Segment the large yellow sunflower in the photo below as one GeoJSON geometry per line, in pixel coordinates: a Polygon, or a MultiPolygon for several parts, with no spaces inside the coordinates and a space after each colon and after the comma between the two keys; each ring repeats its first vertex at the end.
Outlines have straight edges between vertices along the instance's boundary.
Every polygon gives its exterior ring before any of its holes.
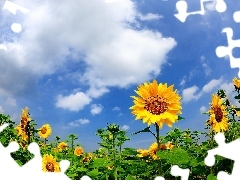
{"type": "Polygon", "coordinates": [[[60,172],[60,170],[59,163],[55,161],[57,160],[51,155],[45,154],[42,159],[42,170],[45,172],[60,172]]]}
{"type": "Polygon", "coordinates": [[[48,124],[43,125],[41,128],[40,128],[38,133],[41,138],[48,138],[51,134],[52,131],[50,125],[48,124]]]}
{"type": "Polygon", "coordinates": [[[207,124],[212,126],[211,129],[212,132],[213,130],[218,133],[219,132],[225,132],[228,128],[228,121],[227,116],[228,114],[226,110],[226,106],[221,103],[223,103],[221,98],[218,96],[214,94],[212,96],[212,100],[210,110],[208,112],[210,115],[210,117],[208,121],[207,120],[207,124]]]}
{"type": "Polygon", "coordinates": [[[234,85],[237,89],[240,89],[240,80],[235,77],[234,79],[233,77],[233,81],[234,85]]]}
{"type": "Polygon", "coordinates": [[[167,84],[162,84],[161,82],[159,85],[155,79],[152,83],[147,83],[141,84],[135,92],[140,96],[138,97],[134,96],[130,96],[134,99],[134,104],[130,109],[132,110],[132,114],[136,115],[136,120],[143,120],[144,123],[148,123],[149,127],[152,124],[157,123],[160,128],[162,128],[163,124],[165,123],[170,127],[172,127],[172,124],[176,122],[178,118],[178,114],[181,114],[181,110],[182,108],[180,102],[181,97],[177,94],[177,90],[173,91],[173,85],[172,85],[168,87],[167,84]]]}

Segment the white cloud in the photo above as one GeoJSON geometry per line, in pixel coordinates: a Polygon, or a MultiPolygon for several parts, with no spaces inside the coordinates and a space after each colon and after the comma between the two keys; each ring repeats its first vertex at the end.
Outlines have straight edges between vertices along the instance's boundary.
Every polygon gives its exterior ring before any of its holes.
{"type": "Polygon", "coordinates": [[[123,130],[127,131],[130,127],[128,125],[124,125],[120,128],[123,130]]]}
{"type": "MultiPolygon", "coordinates": [[[[35,90],[35,86],[38,79],[45,75],[50,75],[56,73],[58,69],[64,70],[66,64],[80,62],[85,65],[84,69],[80,66],[78,72],[79,87],[83,83],[90,88],[83,93],[92,98],[97,98],[109,91],[108,88],[112,86],[125,87],[151,79],[160,73],[162,65],[166,62],[166,56],[177,44],[173,38],[164,38],[160,32],[144,29],[136,30],[130,26],[140,23],[136,20],[139,14],[135,5],[131,0],[126,0],[116,1],[112,3],[105,3],[104,0],[96,0],[88,1],[82,0],[62,1],[49,1],[45,0],[41,1],[18,0],[20,5],[30,10],[29,14],[24,14],[22,24],[24,28],[19,37],[14,37],[10,43],[3,40],[8,48],[8,52],[0,51],[1,63],[0,69],[1,73],[0,80],[1,83],[0,88],[15,95],[24,95],[35,90]]],[[[78,102],[74,101],[73,105],[69,103],[71,98],[77,96],[73,94],[68,97],[59,96],[57,106],[75,111],[80,109],[85,105],[89,103],[89,98],[85,98],[83,102],[78,102]],[[67,104],[62,103],[64,100],[67,104]]],[[[147,20],[159,18],[157,15],[149,14],[143,17],[147,20]]],[[[8,18],[4,17],[2,24],[7,25],[8,18]]]]}
{"type": "Polygon", "coordinates": [[[212,2],[207,2],[205,6],[207,10],[214,11],[212,10],[216,10],[215,5],[216,7],[217,0],[212,0],[212,2]]]}
{"type": "Polygon", "coordinates": [[[111,110],[116,111],[120,111],[121,109],[120,108],[116,106],[117,107],[115,107],[111,110]]]}
{"type": "Polygon", "coordinates": [[[93,104],[91,107],[91,114],[93,115],[100,114],[102,112],[103,106],[100,104],[93,104]]]}
{"type": "Polygon", "coordinates": [[[202,66],[204,70],[204,72],[206,76],[210,75],[212,71],[210,67],[211,66],[209,66],[205,63],[203,63],[202,66]]]}
{"type": "Polygon", "coordinates": [[[219,79],[214,79],[209,82],[209,83],[204,86],[202,90],[204,93],[208,93],[212,91],[213,89],[217,87],[222,83],[223,79],[222,77],[219,79]]]}
{"type": "Polygon", "coordinates": [[[87,119],[78,119],[78,120],[70,122],[70,123],[67,124],[72,127],[77,127],[81,125],[89,124],[91,122],[87,119]]]}
{"type": "Polygon", "coordinates": [[[8,97],[6,101],[6,104],[10,106],[16,106],[16,100],[13,98],[8,97]]]}
{"type": "Polygon", "coordinates": [[[207,110],[208,109],[204,106],[201,106],[200,109],[200,113],[205,113],[207,110]]]}
{"type": "Polygon", "coordinates": [[[182,86],[184,86],[186,82],[185,78],[183,78],[180,83],[179,85],[182,86]]]}
{"type": "Polygon", "coordinates": [[[196,93],[199,88],[196,86],[192,86],[192,87],[184,89],[182,92],[182,98],[183,102],[188,102],[192,100],[192,99],[196,99],[196,100],[202,95],[200,94],[196,94],[196,93]]]}
{"type": "Polygon", "coordinates": [[[82,92],[78,92],[75,94],[71,94],[68,96],[62,97],[64,96],[60,95],[57,98],[56,107],[57,107],[70,110],[71,111],[78,111],[82,109],[91,102],[91,98],[90,98],[82,92]]]}
{"type": "Polygon", "coordinates": [[[202,90],[197,93],[197,92],[199,89],[199,87],[195,86],[193,86],[189,88],[184,89],[182,92],[182,96],[183,102],[188,102],[192,100],[196,100],[200,98],[204,93],[209,93],[218,88],[221,88],[221,83],[223,82],[223,78],[221,77],[218,79],[212,79],[210,82],[203,86],[202,90]]]}
{"type": "Polygon", "coordinates": [[[156,14],[148,13],[148,14],[144,16],[145,15],[139,14],[138,15],[139,17],[141,21],[142,21],[157,20],[161,18],[163,18],[163,16],[156,14]]]}

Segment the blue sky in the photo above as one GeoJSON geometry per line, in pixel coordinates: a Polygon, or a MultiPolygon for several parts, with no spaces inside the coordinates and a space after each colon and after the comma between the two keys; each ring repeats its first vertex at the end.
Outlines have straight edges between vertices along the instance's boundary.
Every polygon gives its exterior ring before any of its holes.
{"type": "MultiPolygon", "coordinates": [[[[204,130],[204,126],[207,116],[200,113],[208,109],[211,98],[211,94],[222,88],[226,90],[229,96],[233,100],[233,91],[232,78],[237,76],[239,68],[231,68],[228,57],[218,58],[215,51],[218,46],[227,46],[226,34],[221,32],[224,28],[229,27],[233,29],[233,39],[240,39],[239,29],[240,25],[233,20],[233,13],[240,10],[240,2],[226,1],[227,10],[221,14],[215,10],[215,0],[204,3],[205,11],[203,15],[189,15],[185,22],[181,22],[173,15],[177,13],[176,6],[177,0],[116,0],[108,4],[103,0],[93,0],[89,1],[81,0],[50,2],[46,0],[37,1],[23,0],[16,0],[12,2],[30,10],[27,14],[19,11],[15,15],[8,10],[2,8],[0,22],[0,43],[7,47],[7,51],[0,48],[0,112],[10,115],[14,121],[18,123],[22,108],[28,106],[32,117],[40,127],[47,122],[51,125],[53,132],[50,140],[59,135],[63,141],[71,132],[78,135],[78,142],[82,144],[86,151],[97,150],[100,140],[95,134],[97,129],[106,127],[107,123],[116,123],[130,134],[148,126],[140,121],[136,121],[129,109],[133,102],[130,96],[136,95],[134,91],[138,85],[147,82],[152,82],[154,78],[160,83],[174,84],[174,86],[182,97],[183,114],[184,120],[173,125],[182,129],[204,130]],[[23,30],[19,33],[15,33],[10,29],[13,22],[21,23],[23,30]]],[[[148,148],[155,139],[151,134],[145,133],[133,136],[124,146],[136,148],[148,148]]],[[[187,0],[188,6],[188,12],[195,12],[200,10],[200,1],[187,0]]],[[[240,58],[239,48],[233,48],[233,57],[240,58]]],[[[162,135],[171,129],[166,126],[161,131],[162,135]]],[[[1,1],[0,7],[4,6],[5,1],[1,1]]]]}

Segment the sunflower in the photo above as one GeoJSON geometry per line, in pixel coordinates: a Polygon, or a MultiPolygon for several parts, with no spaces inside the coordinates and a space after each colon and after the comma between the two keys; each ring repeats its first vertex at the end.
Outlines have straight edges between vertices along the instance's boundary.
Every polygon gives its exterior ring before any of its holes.
{"type": "Polygon", "coordinates": [[[45,172],[60,172],[60,170],[59,163],[55,161],[57,160],[51,155],[45,154],[42,159],[42,170],[45,172]]]}
{"type": "Polygon", "coordinates": [[[89,153],[85,154],[85,156],[82,161],[85,163],[87,163],[91,161],[93,157],[93,154],[92,153],[89,153]]]}
{"type": "Polygon", "coordinates": [[[76,147],[74,151],[74,154],[77,156],[81,156],[83,153],[83,148],[81,147],[76,147]]]}
{"type": "Polygon", "coordinates": [[[171,150],[174,146],[171,142],[168,142],[166,145],[166,149],[167,149],[171,150]]]}
{"type": "Polygon", "coordinates": [[[23,130],[22,129],[20,125],[19,125],[14,128],[17,132],[17,136],[20,136],[21,140],[26,141],[28,141],[29,138],[26,132],[23,130]]]}
{"type": "Polygon", "coordinates": [[[236,89],[240,89],[240,80],[239,80],[235,77],[233,80],[234,85],[236,89]]]}
{"type": "Polygon", "coordinates": [[[40,128],[38,133],[41,138],[48,138],[51,134],[52,131],[50,125],[48,124],[43,125],[41,128],[40,128]]]}
{"type": "Polygon", "coordinates": [[[32,120],[30,116],[28,107],[24,108],[26,109],[22,109],[22,113],[20,117],[20,124],[22,129],[24,130],[27,125],[27,123],[31,121],[32,120]]]}
{"type": "Polygon", "coordinates": [[[156,154],[158,150],[158,145],[155,141],[149,148],[149,150],[148,150],[151,157],[155,160],[159,159],[156,154]]]}
{"type": "Polygon", "coordinates": [[[211,127],[211,131],[214,130],[216,132],[223,132],[227,130],[228,128],[228,121],[227,116],[228,114],[226,110],[226,106],[221,103],[223,103],[221,98],[218,96],[214,94],[212,96],[212,101],[210,110],[208,112],[210,115],[210,117],[208,121],[207,120],[207,124],[213,126],[211,127]]]}
{"type": "Polygon", "coordinates": [[[146,83],[139,85],[138,90],[134,91],[140,96],[138,97],[134,96],[130,96],[135,100],[133,100],[134,104],[130,109],[132,110],[132,114],[136,115],[136,120],[143,120],[143,123],[148,123],[148,127],[149,125],[157,123],[160,128],[162,128],[163,124],[166,123],[171,128],[173,123],[177,122],[178,116],[177,114],[181,114],[181,110],[182,108],[180,102],[181,97],[177,94],[177,90],[173,91],[173,85],[172,85],[168,87],[167,84],[162,84],[161,82],[159,85],[155,79],[152,83],[146,83]]]}
{"type": "Polygon", "coordinates": [[[149,150],[138,149],[137,152],[138,152],[137,157],[145,157],[149,155],[149,150]]]}
{"type": "Polygon", "coordinates": [[[66,144],[68,143],[62,142],[60,143],[59,143],[58,147],[61,151],[62,150],[66,149],[68,145],[66,144]]]}

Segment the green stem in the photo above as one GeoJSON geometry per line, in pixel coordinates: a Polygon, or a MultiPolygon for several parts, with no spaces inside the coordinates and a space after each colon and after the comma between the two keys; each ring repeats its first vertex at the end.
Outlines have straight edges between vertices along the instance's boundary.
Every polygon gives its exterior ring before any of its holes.
{"type": "MultiPolygon", "coordinates": [[[[156,137],[158,148],[158,152],[160,149],[160,129],[157,123],[155,123],[156,129],[156,137]]],[[[159,163],[159,175],[163,174],[162,173],[162,163],[160,158],[159,163]]]]}
{"type": "MultiPolygon", "coordinates": [[[[211,132],[211,139],[210,143],[212,143],[210,145],[212,150],[213,148],[213,132],[211,132]]],[[[213,173],[213,167],[211,165],[210,172],[212,175],[213,173]]]]}
{"type": "Polygon", "coordinates": [[[115,180],[117,180],[117,171],[116,162],[115,149],[115,135],[113,132],[113,152],[114,166],[114,170],[115,168],[114,174],[115,180]]]}

